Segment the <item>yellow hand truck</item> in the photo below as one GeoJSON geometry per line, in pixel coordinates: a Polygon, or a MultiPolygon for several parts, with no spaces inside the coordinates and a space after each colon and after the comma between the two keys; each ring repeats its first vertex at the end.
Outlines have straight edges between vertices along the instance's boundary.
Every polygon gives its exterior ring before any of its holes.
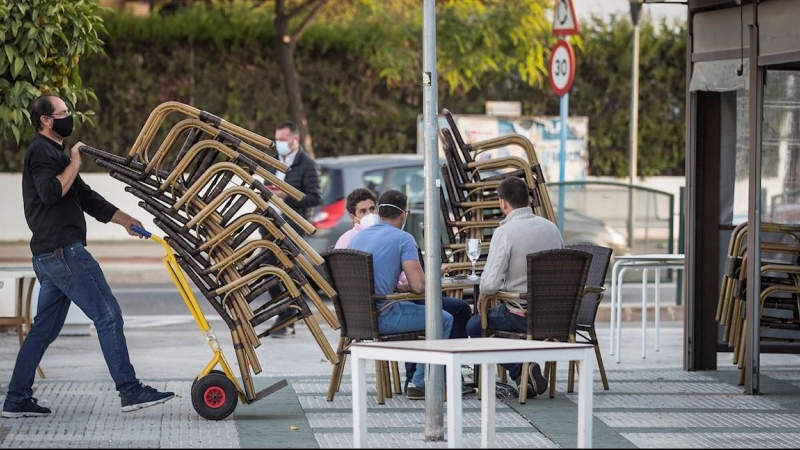
{"type": "Polygon", "coordinates": [[[131,226],[132,230],[144,237],[156,241],[164,247],[166,254],[163,261],[175,285],[199,328],[205,336],[206,342],[214,354],[211,360],[194,380],[191,389],[191,401],[196,412],[202,417],[209,420],[223,420],[234,412],[239,400],[246,404],[250,404],[267,396],[287,386],[289,382],[283,379],[260,391],[252,398],[248,398],[244,391],[240,386],[229,365],[214,332],[210,327],[168,243],[163,239],[137,226],[131,226]],[[219,365],[222,370],[215,369],[219,365]]]}

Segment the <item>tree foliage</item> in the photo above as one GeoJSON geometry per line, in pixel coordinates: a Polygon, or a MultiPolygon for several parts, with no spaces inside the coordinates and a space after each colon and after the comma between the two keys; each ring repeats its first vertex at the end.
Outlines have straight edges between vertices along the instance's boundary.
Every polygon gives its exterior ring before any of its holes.
{"type": "MultiPolygon", "coordinates": [[[[143,17],[106,13],[95,23],[108,29],[103,52],[80,58],[80,79],[97,93],[70,107],[95,110],[99,127],[78,125],[70,140],[79,140],[120,155],[128,151],[153,108],[165,101],[180,101],[208,111],[255,132],[270,136],[278,122],[286,118],[289,104],[280,67],[271,2],[266,2],[258,9],[194,7],[143,17]]],[[[421,101],[420,74],[422,70],[422,16],[419,0],[331,0],[297,46],[295,55],[301,89],[317,156],[415,151],[421,101]]],[[[554,38],[545,12],[551,1],[442,0],[437,2],[437,46],[439,70],[439,106],[460,114],[483,114],[486,100],[521,101],[524,115],[559,115],[559,102],[546,81],[546,63],[554,38]]],[[[589,117],[590,174],[624,177],[628,171],[632,26],[625,18],[581,24],[581,38],[571,38],[576,50],[577,76],[570,97],[569,115],[589,117]]],[[[685,29],[645,22],[641,23],[639,145],[639,173],[643,176],[684,174],[685,29]]],[[[0,139],[0,171],[19,170],[25,146],[0,139]]],[[[7,107],[9,100],[3,96],[0,107],[7,107]]],[[[20,123],[28,125],[25,109],[20,123]]],[[[26,109],[30,100],[17,103],[26,109]]]]}
{"type": "MultiPolygon", "coordinates": [[[[493,82],[511,74],[530,86],[542,86],[547,77],[546,44],[550,31],[549,13],[552,8],[550,0],[445,0],[436,3],[437,67],[439,76],[449,93],[465,93],[472,89],[480,89],[493,82]]],[[[351,17],[351,22],[341,25],[353,33],[368,38],[363,41],[354,43],[366,54],[371,65],[380,69],[379,75],[392,87],[405,82],[420,83],[422,69],[423,21],[421,3],[417,0],[400,0],[392,2],[376,0],[363,2],[359,11],[351,17]],[[373,30],[370,35],[362,31],[373,30]]]]}
{"type": "Polygon", "coordinates": [[[88,120],[92,112],[79,110],[78,104],[94,97],[93,90],[83,87],[79,69],[81,58],[85,55],[103,51],[99,34],[104,32],[99,6],[96,0],[38,0],[6,2],[0,3],[0,40],[2,44],[2,56],[0,62],[0,137],[14,139],[17,143],[32,131],[28,109],[31,101],[42,94],[52,93],[62,98],[80,121],[88,120]]]}
{"type": "MultiPolygon", "coordinates": [[[[590,136],[589,140],[590,172],[595,175],[627,176],[629,165],[631,108],[633,29],[629,20],[614,16],[608,21],[595,20],[590,24],[584,24],[582,31],[583,45],[576,49],[576,79],[570,94],[570,114],[590,116],[590,136]]],[[[668,175],[683,175],[685,154],[685,125],[686,53],[685,28],[670,26],[664,21],[657,23],[645,19],[640,24],[638,164],[637,173],[641,176],[668,175]]]]}

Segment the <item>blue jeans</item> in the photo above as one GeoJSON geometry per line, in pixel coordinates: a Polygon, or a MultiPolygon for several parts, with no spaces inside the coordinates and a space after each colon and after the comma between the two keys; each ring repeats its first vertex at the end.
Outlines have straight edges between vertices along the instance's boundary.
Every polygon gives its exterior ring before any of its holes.
{"type": "MultiPolygon", "coordinates": [[[[416,304],[412,302],[403,301],[394,304],[379,314],[378,319],[378,329],[380,334],[388,334],[412,332],[425,330],[425,306],[416,304]]],[[[443,336],[450,336],[453,326],[453,315],[442,310],[443,336]]],[[[418,364],[412,378],[412,382],[419,387],[425,386],[424,364],[418,364]]]]}
{"type": "Polygon", "coordinates": [[[6,398],[9,402],[20,402],[32,397],[35,371],[48,347],[58,336],[64,324],[71,302],[75,303],[93,322],[105,360],[118,392],[123,395],[140,384],[129,358],[128,348],[123,331],[123,320],[120,307],[109,286],[97,262],[80,242],[63,248],[63,255],[48,253],[32,257],[33,267],[40,284],[37,310],[32,326],[19,351],[6,398]]]}
{"type": "MultiPolygon", "coordinates": [[[[453,316],[453,323],[452,330],[449,336],[450,339],[463,338],[467,337],[466,327],[468,322],[472,316],[472,310],[470,305],[465,300],[442,296],[442,309],[453,316]]],[[[416,363],[412,362],[405,362],[406,379],[412,379],[416,369],[416,363]]],[[[419,305],[424,305],[424,300],[418,300],[413,302],[419,305]]]]}
{"type": "MultiPolygon", "coordinates": [[[[503,303],[487,311],[488,327],[496,330],[515,332],[526,332],[527,326],[525,317],[512,314],[503,303]]],[[[471,337],[481,337],[481,317],[479,313],[470,319],[466,326],[467,334],[471,337]]],[[[520,378],[522,365],[521,363],[500,364],[509,372],[509,376],[516,381],[520,378]]]]}

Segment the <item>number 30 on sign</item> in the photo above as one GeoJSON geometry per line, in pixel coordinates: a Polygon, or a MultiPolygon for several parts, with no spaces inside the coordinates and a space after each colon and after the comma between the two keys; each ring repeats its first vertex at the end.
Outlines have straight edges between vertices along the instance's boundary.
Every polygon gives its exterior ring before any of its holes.
{"type": "Polygon", "coordinates": [[[568,41],[562,39],[557,42],[552,49],[549,67],[549,76],[551,87],[557,96],[562,96],[569,92],[574,81],[575,73],[575,57],[573,49],[571,45],[568,41]]]}

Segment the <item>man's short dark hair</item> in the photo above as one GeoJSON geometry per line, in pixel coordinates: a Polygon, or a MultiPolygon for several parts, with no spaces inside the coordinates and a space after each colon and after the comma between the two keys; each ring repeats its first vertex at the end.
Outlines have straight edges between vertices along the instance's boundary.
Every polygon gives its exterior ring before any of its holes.
{"type": "Polygon", "coordinates": [[[286,121],[279,123],[276,128],[276,130],[286,129],[290,129],[289,130],[292,135],[298,135],[299,129],[296,123],[291,121],[286,121]]]}
{"type": "Polygon", "coordinates": [[[407,197],[404,193],[396,190],[388,190],[381,195],[378,202],[379,206],[378,211],[380,217],[385,218],[392,219],[397,217],[401,214],[406,211],[408,202],[407,197]]]}
{"type": "Polygon", "coordinates": [[[42,125],[41,122],[41,116],[51,116],[55,111],[52,101],[52,99],[57,97],[54,95],[48,94],[37,97],[31,104],[30,109],[30,117],[31,123],[36,131],[40,131],[42,125]]]}
{"type": "Polygon", "coordinates": [[[513,208],[520,208],[530,206],[530,198],[529,189],[526,183],[520,178],[514,176],[510,176],[502,181],[497,188],[498,197],[504,200],[513,208]]]}
{"type": "Polygon", "coordinates": [[[347,211],[351,214],[355,215],[356,209],[357,204],[363,201],[367,200],[371,200],[377,204],[377,197],[375,193],[371,190],[366,188],[356,188],[347,196],[346,205],[347,211]]]}

